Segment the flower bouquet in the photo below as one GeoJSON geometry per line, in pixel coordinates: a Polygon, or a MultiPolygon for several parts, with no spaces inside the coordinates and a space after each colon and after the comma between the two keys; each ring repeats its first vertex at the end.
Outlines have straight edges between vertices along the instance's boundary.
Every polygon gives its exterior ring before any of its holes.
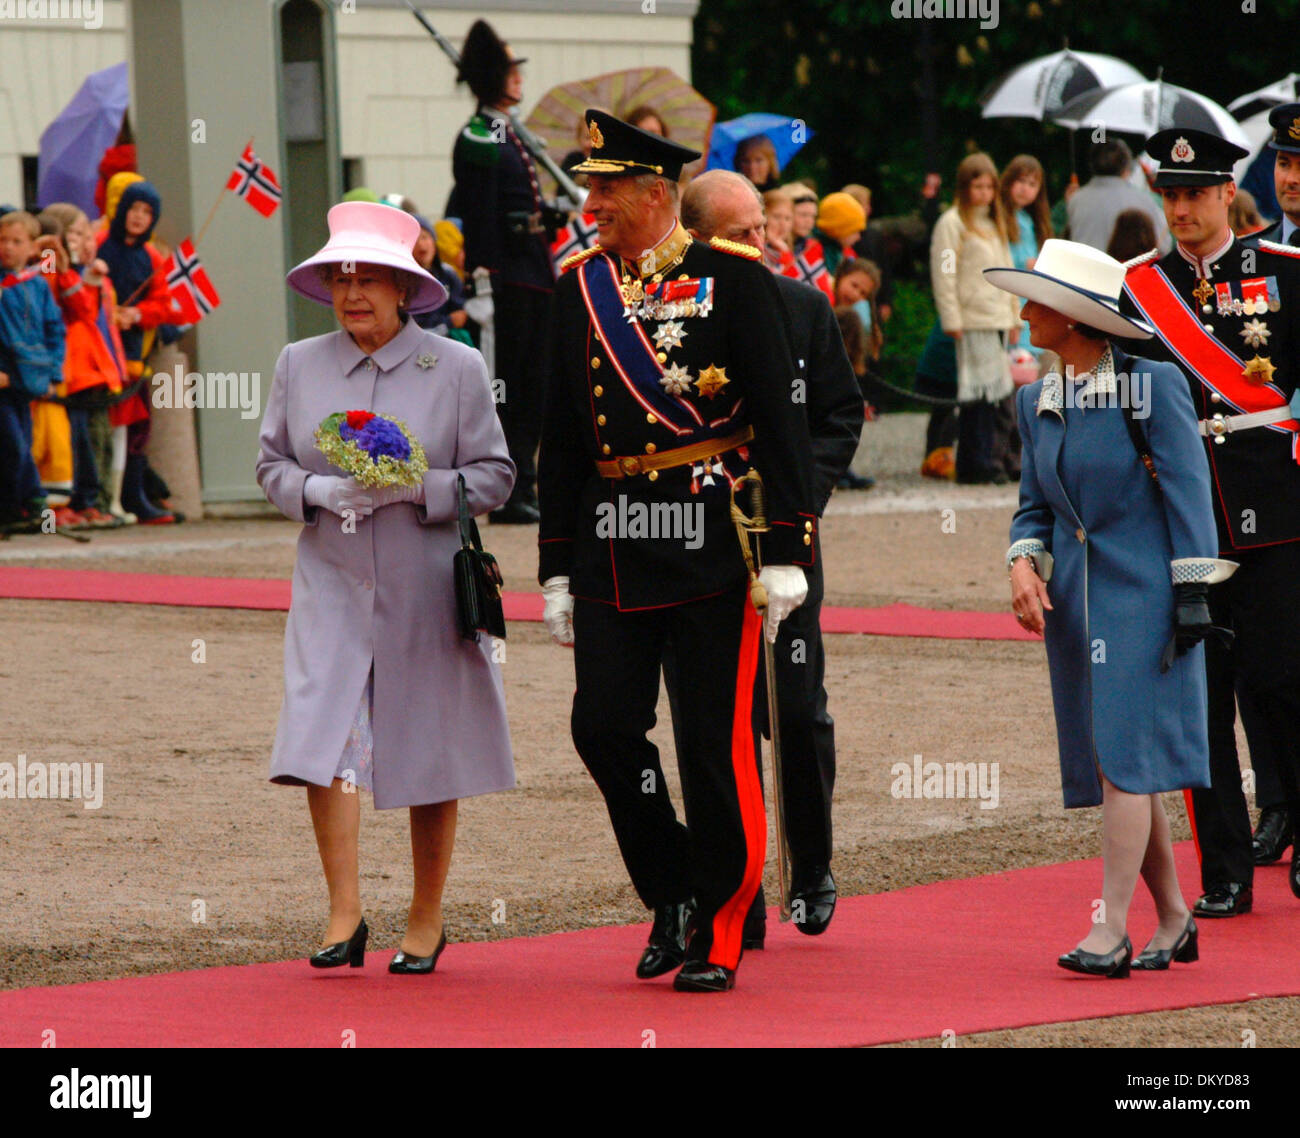
{"type": "Polygon", "coordinates": [[[333,413],[323,420],[314,435],[315,444],[329,462],[354,478],[359,485],[371,488],[408,487],[419,485],[428,469],[427,459],[419,442],[401,421],[362,410],[333,413]]]}

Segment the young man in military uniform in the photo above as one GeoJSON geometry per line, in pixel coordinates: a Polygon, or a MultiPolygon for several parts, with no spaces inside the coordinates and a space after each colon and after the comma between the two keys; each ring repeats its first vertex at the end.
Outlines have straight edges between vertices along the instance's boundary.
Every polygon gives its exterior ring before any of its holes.
{"type": "Polygon", "coordinates": [[[673,985],[683,991],[731,989],[741,957],[743,920],[761,880],[767,825],[754,754],[752,703],[761,634],[774,641],[778,624],[805,598],[817,527],[806,418],[799,404],[789,327],[771,275],[747,245],[694,241],[677,220],[677,178],[697,153],[597,111],[587,111],[593,152],[575,171],[590,175],[587,209],[596,218],[601,244],[569,259],[557,286],[551,322],[554,334],[539,465],[539,577],[546,600],[545,619],[556,641],[574,645],[576,678],[572,725],[575,747],[604,796],[632,885],[656,917],[637,974],[645,979],[681,966],[673,985]],[[688,826],[677,821],[648,732],[655,722],[663,644],[670,635],[678,657],[682,730],[679,760],[688,826]],[[769,597],[765,623],[751,603],[747,569],[730,511],[732,484],[753,468],[761,473],[770,530],[760,538],[761,580],[769,597]],[[683,927],[692,896],[696,906],[687,945],[683,927]]]}
{"type": "Polygon", "coordinates": [[[470,28],[462,52],[457,82],[467,82],[479,103],[473,116],[458,135],[453,152],[454,187],[447,214],[461,217],[467,275],[482,266],[491,273],[496,379],[503,381],[497,407],[517,477],[509,502],[489,515],[495,523],[536,523],[535,457],[539,439],[547,317],[554,280],[546,225],[552,213],[542,198],[535,162],[511,127],[508,111],[522,100],[522,63],[481,19],[470,28]]]}
{"type": "MultiPolygon", "coordinates": [[[[1283,787],[1293,811],[1300,795],[1300,541],[1300,424],[1287,404],[1300,384],[1300,249],[1233,235],[1226,218],[1234,194],[1233,163],[1247,152],[1220,137],[1176,127],[1151,136],[1145,147],[1161,163],[1155,181],[1176,246],[1164,259],[1154,250],[1130,263],[1121,308],[1155,326],[1158,339],[1145,342],[1141,354],[1178,363],[1187,378],[1201,421],[1212,480],[1221,556],[1241,566],[1229,580],[1207,588],[1211,622],[1236,634],[1231,648],[1211,637],[1206,649],[1212,787],[1190,791],[1205,894],[1194,905],[1197,917],[1231,917],[1251,911],[1253,868],[1249,815],[1242,788],[1235,743],[1235,688],[1251,711],[1263,747],[1276,758],[1283,787]]],[[[1292,891],[1300,898],[1300,858],[1293,857],[1289,876],[1292,891]]]]}

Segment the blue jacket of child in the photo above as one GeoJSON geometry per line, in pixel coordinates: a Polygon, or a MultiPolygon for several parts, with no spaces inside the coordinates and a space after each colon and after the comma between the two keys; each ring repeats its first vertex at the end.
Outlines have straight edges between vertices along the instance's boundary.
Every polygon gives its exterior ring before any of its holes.
{"type": "Polygon", "coordinates": [[[37,398],[48,393],[52,385],[61,382],[65,347],[64,320],[51,290],[39,272],[28,275],[29,270],[15,274],[0,272],[0,335],[0,369],[10,376],[11,387],[15,392],[21,389],[30,398],[37,398]]]}

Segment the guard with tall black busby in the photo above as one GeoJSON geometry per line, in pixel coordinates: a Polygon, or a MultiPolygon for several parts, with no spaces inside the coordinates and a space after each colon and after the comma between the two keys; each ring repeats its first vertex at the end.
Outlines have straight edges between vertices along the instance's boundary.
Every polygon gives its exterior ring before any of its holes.
{"type": "MultiPolygon", "coordinates": [[[[1193,908],[1197,917],[1231,917],[1249,912],[1253,904],[1252,834],[1237,756],[1234,725],[1237,694],[1247,718],[1248,736],[1276,760],[1279,778],[1293,814],[1300,802],[1300,563],[1300,315],[1300,248],[1233,234],[1226,217],[1235,191],[1232,167],[1247,151],[1217,136],[1188,128],[1173,128],[1151,135],[1145,147],[1160,164],[1155,181],[1176,246],[1165,258],[1154,249],[1128,264],[1123,306],[1155,328],[1158,339],[1147,342],[1146,355],[1179,364],[1191,388],[1210,468],[1221,556],[1241,566],[1228,580],[1207,586],[1212,623],[1236,634],[1230,647],[1214,639],[1206,642],[1212,787],[1190,791],[1204,893],[1193,908]]],[[[1300,898],[1300,857],[1292,856],[1289,875],[1291,891],[1300,898]]]]}
{"type": "Polygon", "coordinates": [[[755,762],[752,704],[761,635],[774,642],[779,623],[805,599],[817,528],[807,418],[799,404],[789,324],[771,275],[753,248],[721,239],[695,241],[676,217],[680,167],[699,154],[596,110],[587,110],[592,155],[575,169],[590,176],[586,210],[596,217],[600,244],[566,260],[554,297],[553,336],[539,466],[539,576],[546,602],[544,618],[556,642],[574,646],[576,686],[571,722],[575,746],[605,799],[618,843],[634,887],[655,918],[636,975],[646,979],[675,970],[678,991],[725,991],[735,984],[745,916],[761,880],[766,838],[765,810],[755,762]],[[676,820],[656,748],[646,737],[655,720],[663,646],[670,636],[677,656],[682,729],[678,755],[687,826],[676,820]],[[758,539],[766,615],[751,602],[749,571],[731,512],[733,492],[761,474],[768,531],[758,539]]]}
{"type": "Polygon", "coordinates": [[[462,220],[467,275],[482,266],[490,272],[495,353],[495,378],[501,382],[496,406],[518,475],[510,501],[490,515],[494,523],[536,523],[536,452],[539,439],[547,315],[554,279],[549,249],[557,212],[543,200],[535,162],[512,127],[507,111],[522,100],[521,59],[516,56],[484,20],[472,24],[461,52],[457,79],[469,86],[477,101],[475,113],[458,135],[453,152],[454,189],[446,211],[462,220]]]}

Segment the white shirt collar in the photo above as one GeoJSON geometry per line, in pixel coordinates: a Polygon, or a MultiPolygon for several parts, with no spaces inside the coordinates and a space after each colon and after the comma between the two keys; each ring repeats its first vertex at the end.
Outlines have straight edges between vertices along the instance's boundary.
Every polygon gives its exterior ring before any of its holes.
{"type": "Polygon", "coordinates": [[[1212,275],[1213,263],[1223,257],[1231,246],[1235,238],[1230,228],[1222,245],[1208,256],[1199,258],[1185,250],[1181,244],[1176,245],[1179,254],[1194,267],[1199,277],[1208,280],[1212,275]]]}
{"type": "Polygon", "coordinates": [[[1284,214],[1282,220],[1282,224],[1280,234],[1280,243],[1285,244],[1290,244],[1292,236],[1299,226],[1284,214]]]}
{"type": "MultiPolygon", "coordinates": [[[[1069,404],[1085,408],[1092,405],[1097,395],[1113,395],[1117,389],[1117,380],[1111,347],[1108,343],[1093,369],[1081,375],[1071,377],[1072,387],[1069,404]]],[[[1062,412],[1066,404],[1064,380],[1060,372],[1054,369],[1043,378],[1043,386],[1036,408],[1038,415],[1050,410],[1062,417],[1062,412]]]]}

